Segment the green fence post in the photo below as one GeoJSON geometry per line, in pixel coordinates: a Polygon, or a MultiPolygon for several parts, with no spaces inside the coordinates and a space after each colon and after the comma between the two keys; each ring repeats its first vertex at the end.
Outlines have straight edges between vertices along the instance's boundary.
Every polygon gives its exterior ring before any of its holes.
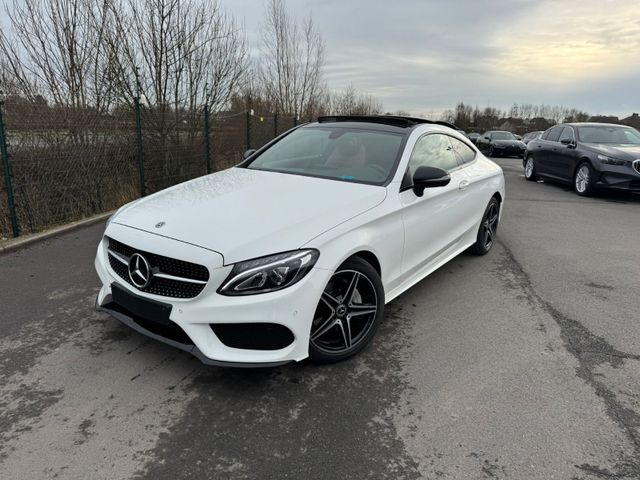
{"type": "Polygon", "coordinates": [[[135,100],[136,137],[137,143],[137,152],[139,172],[140,190],[140,195],[143,197],[146,193],[145,189],[144,166],[144,157],[143,142],[142,131],[141,112],[141,108],[140,97],[136,95],[135,100]]]}
{"type": "Polygon", "coordinates": [[[251,115],[250,111],[246,111],[246,150],[250,150],[251,148],[251,115]]]}
{"type": "Polygon", "coordinates": [[[20,230],[16,210],[12,179],[12,170],[10,161],[10,157],[8,149],[8,140],[7,140],[2,107],[4,103],[0,101],[0,151],[3,161],[5,184],[10,218],[12,227],[13,236],[17,238],[20,234],[20,230]]]}
{"type": "Polygon", "coordinates": [[[213,168],[212,163],[210,148],[210,135],[209,112],[209,108],[208,104],[205,104],[204,109],[204,124],[205,146],[205,150],[207,169],[207,173],[210,174],[213,168]]]}
{"type": "Polygon", "coordinates": [[[297,118],[298,117],[294,116],[293,121],[293,127],[295,128],[297,125],[297,118]]]}
{"type": "Polygon", "coordinates": [[[278,116],[277,112],[275,113],[274,114],[274,137],[275,139],[278,135],[278,116]]]}

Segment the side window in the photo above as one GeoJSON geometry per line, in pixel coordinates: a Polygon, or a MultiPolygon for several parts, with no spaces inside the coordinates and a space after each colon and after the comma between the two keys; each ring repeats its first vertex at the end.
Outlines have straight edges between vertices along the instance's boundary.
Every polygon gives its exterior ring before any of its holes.
{"type": "Polygon", "coordinates": [[[423,136],[417,141],[410,158],[409,163],[409,172],[412,178],[416,170],[422,166],[428,166],[440,168],[447,171],[458,167],[459,165],[448,136],[440,134],[428,134],[423,136]]]}
{"type": "Polygon", "coordinates": [[[560,135],[564,127],[560,126],[554,126],[549,132],[547,136],[546,140],[556,142],[560,141],[559,140],[560,135]]]}
{"type": "Polygon", "coordinates": [[[463,164],[470,163],[475,159],[476,153],[474,150],[465,143],[451,136],[449,139],[452,147],[460,163],[463,164]]]}
{"type": "Polygon", "coordinates": [[[564,127],[558,141],[562,142],[564,138],[565,139],[568,139],[572,141],[575,140],[573,129],[570,127],[564,127]]]}

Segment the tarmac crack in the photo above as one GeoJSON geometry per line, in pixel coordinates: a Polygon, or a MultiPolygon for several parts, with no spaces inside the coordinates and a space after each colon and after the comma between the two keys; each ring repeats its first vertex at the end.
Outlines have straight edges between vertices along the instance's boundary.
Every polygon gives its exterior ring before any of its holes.
{"type": "Polygon", "coordinates": [[[582,471],[601,478],[613,479],[640,478],[640,414],[624,405],[617,397],[615,393],[598,378],[599,374],[595,370],[599,365],[608,364],[614,368],[620,368],[626,359],[640,361],[640,355],[620,351],[611,345],[602,337],[595,335],[577,320],[564,314],[544,298],[537,292],[529,275],[508,246],[503,241],[499,241],[505,252],[504,269],[513,275],[512,285],[520,289],[532,305],[537,305],[553,319],[560,329],[561,338],[567,351],[573,355],[579,363],[575,374],[593,388],[595,392],[604,402],[607,415],[622,431],[633,447],[633,456],[622,455],[614,461],[617,471],[613,472],[588,463],[575,466],[582,471]]]}

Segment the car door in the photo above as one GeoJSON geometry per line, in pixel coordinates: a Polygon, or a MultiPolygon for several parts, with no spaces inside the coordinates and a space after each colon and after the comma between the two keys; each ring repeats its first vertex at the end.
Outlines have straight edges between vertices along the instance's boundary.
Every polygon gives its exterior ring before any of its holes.
{"type": "Polygon", "coordinates": [[[479,150],[484,153],[487,153],[490,143],[491,136],[490,132],[486,132],[480,136],[476,141],[476,144],[479,150]]]}
{"type": "Polygon", "coordinates": [[[459,244],[461,236],[461,209],[464,209],[465,191],[469,184],[469,179],[460,164],[449,141],[449,136],[441,133],[427,133],[418,139],[414,147],[409,161],[407,175],[400,192],[400,199],[405,237],[405,245],[402,263],[403,278],[407,279],[428,269],[455,248],[459,244]],[[421,166],[429,166],[441,168],[449,173],[451,180],[446,186],[425,189],[422,197],[417,196],[412,189],[411,179],[416,169],[421,166]]]}
{"type": "Polygon", "coordinates": [[[562,130],[556,146],[553,151],[549,161],[550,165],[550,170],[553,175],[564,180],[572,180],[574,168],[577,160],[577,153],[575,147],[576,143],[575,134],[573,128],[569,126],[565,126],[562,130]]]}
{"type": "Polygon", "coordinates": [[[484,213],[488,200],[495,192],[495,188],[488,179],[493,173],[492,169],[487,169],[486,164],[477,161],[478,152],[459,138],[450,137],[450,141],[462,167],[461,171],[465,174],[469,183],[463,182],[461,198],[455,215],[460,218],[455,227],[454,236],[464,235],[468,241],[475,241],[478,225],[484,213]]]}
{"type": "Polygon", "coordinates": [[[557,148],[559,137],[563,129],[563,126],[555,126],[545,133],[542,137],[533,147],[532,151],[535,160],[536,172],[539,174],[556,176],[553,173],[551,165],[552,165],[551,159],[555,149],[557,148]]]}

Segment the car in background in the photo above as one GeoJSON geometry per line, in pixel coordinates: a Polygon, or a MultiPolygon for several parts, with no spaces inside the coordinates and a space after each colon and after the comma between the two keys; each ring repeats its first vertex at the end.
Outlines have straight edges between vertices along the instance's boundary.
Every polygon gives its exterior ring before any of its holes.
{"type": "Polygon", "coordinates": [[[469,140],[471,140],[475,145],[476,141],[482,136],[479,133],[471,132],[466,135],[469,140]]]}
{"type": "Polygon", "coordinates": [[[195,355],[206,364],[249,367],[277,365],[310,357],[319,362],[336,362],[356,354],[369,343],[384,316],[384,305],[465,250],[478,255],[487,254],[495,242],[505,190],[502,168],[484,156],[450,124],[407,117],[379,116],[366,117],[334,116],[295,127],[258,150],[248,151],[238,166],[183,183],[125,205],[110,218],[94,262],[102,284],[95,306],[138,332],[195,355]]]}
{"type": "Polygon", "coordinates": [[[522,141],[523,141],[523,137],[521,135],[515,134],[514,135],[514,136],[517,140],[522,141]]]}
{"type": "Polygon", "coordinates": [[[506,131],[487,131],[476,141],[476,145],[481,152],[491,157],[495,157],[500,156],[505,157],[510,156],[519,157],[523,157],[526,151],[526,145],[515,137],[513,133],[506,131]]]}
{"type": "Polygon", "coordinates": [[[525,134],[522,140],[525,144],[527,144],[532,140],[539,138],[545,132],[541,131],[532,131],[534,132],[529,132],[525,134]]]}
{"type": "Polygon", "coordinates": [[[594,123],[569,123],[555,126],[545,131],[541,137],[530,141],[523,162],[525,178],[535,182],[539,177],[572,184],[577,195],[588,196],[600,189],[612,189],[632,191],[640,191],[640,132],[634,128],[622,125],[594,123]]]}

